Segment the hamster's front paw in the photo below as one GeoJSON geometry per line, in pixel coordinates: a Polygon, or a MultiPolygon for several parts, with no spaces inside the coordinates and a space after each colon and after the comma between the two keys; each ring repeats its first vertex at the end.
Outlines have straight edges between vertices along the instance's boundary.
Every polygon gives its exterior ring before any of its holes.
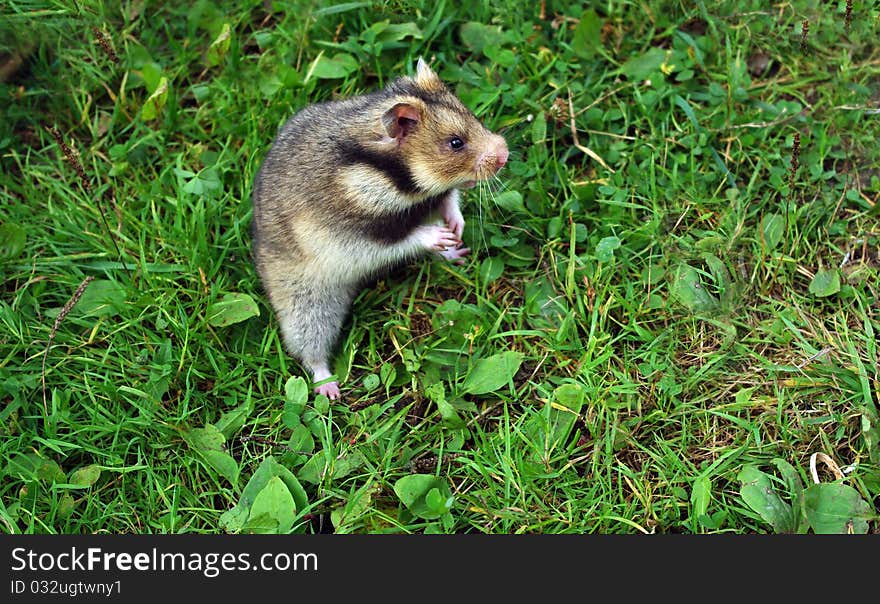
{"type": "Polygon", "coordinates": [[[446,251],[449,248],[454,248],[461,244],[461,240],[449,227],[436,225],[424,225],[419,228],[419,239],[424,247],[428,249],[440,252],[446,251]]]}
{"type": "Polygon", "coordinates": [[[462,237],[465,221],[462,214],[456,204],[455,206],[446,206],[442,207],[441,216],[448,228],[454,232],[459,239],[462,237]]]}
{"type": "Polygon", "coordinates": [[[438,252],[441,256],[457,264],[464,264],[466,256],[470,253],[470,249],[460,245],[460,246],[452,248],[448,248],[445,250],[438,252]]]}

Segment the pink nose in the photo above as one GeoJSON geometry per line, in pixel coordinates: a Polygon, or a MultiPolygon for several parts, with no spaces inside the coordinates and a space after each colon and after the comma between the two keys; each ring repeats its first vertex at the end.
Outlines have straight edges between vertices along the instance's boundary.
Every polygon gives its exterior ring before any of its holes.
{"type": "Polygon", "coordinates": [[[496,154],[496,170],[499,170],[506,164],[509,157],[509,152],[506,143],[504,139],[500,139],[496,147],[495,156],[496,154]]]}

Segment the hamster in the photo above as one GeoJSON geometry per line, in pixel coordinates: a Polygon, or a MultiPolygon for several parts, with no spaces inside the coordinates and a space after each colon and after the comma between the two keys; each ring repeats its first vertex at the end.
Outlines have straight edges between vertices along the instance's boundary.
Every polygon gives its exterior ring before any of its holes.
{"type": "Polygon", "coordinates": [[[336,400],[340,395],[339,383],[330,379],[329,361],[354,297],[367,280],[428,251],[460,264],[469,251],[461,241],[465,221],[460,210],[458,190],[493,176],[506,164],[509,152],[504,138],[487,130],[420,57],[413,77],[400,77],[379,91],[342,100],[310,105],[297,112],[280,130],[258,172],[253,189],[253,256],[260,279],[277,317],[286,350],[311,372],[316,392],[336,400]]]}

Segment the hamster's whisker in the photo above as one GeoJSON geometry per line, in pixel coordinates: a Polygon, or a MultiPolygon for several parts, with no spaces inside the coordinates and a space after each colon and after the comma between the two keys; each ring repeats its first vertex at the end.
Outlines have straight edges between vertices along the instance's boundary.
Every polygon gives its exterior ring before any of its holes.
{"type": "Polygon", "coordinates": [[[496,198],[498,197],[498,194],[502,189],[498,186],[501,181],[499,180],[497,176],[493,174],[491,177],[486,180],[486,189],[496,206],[498,205],[496,198]]]}
{"type": "Polygon", "coordinates": [[[478,179],[478,200],[479,222],[480,227],[479,230],[483,247],[483,251],[488,254],[489,247],[485,237],[485,231],[483,221],[483,193],[484,181],[478,179]]]}
{"type": "Polygon", "coordinates": [[[491,179],[487,181],[487,187],[491,192],[494,199],[500,193],[504,192],[506,185],[499,179],[497,175],[493,175],[491,179]]]}
{"type": "Polygon", "coordinates": [[[507,183],[502,180],[496,173],[493,177],[492,183],[498,186],[498,191],[502,192],[506,191],[508,187],[507,183]]]}

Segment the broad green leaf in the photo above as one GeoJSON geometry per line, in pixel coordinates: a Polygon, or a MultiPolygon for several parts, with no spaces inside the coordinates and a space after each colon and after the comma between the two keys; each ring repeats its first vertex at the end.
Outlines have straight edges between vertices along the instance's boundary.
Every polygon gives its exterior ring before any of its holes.
{"type": "Polygon", "coordinates": [[[65,519],[69,518],[75,507],[75,500],[70,493],[64,493],[59,499],[56,511],[58,518],[65,519]]]}
{"type": "MultiPolygon", "coordinates": [[[[285,401],[284,412],[289,415],[299,417],[304,410],[308,401],[309,393],[309,389],[307,384],[303,378],[298,376],[292,376],[285,382],[285,401]]],[[[290,428],[294,428],[299,422],[297,422],[285,420],[285,424],[290,428]]]]}
{"type": "Polygon", "coordinates": [[[497,257],[489,256],[482,261],[480,268],[480,278],[482,283],[486,284],[490,283],[500,277],[504,270],[505,266],[503,260],[497,257]]]}
{"type": "Polygon", "coordinates": [[[222,450],[225,443],[225,438],[221,432],[212,424],[206,424],[205,428],[197,428],[190,430],[187,434],[190,445],[198,451],[211,450],[222,450]]]}
{"type": "Polygon", "coordinates": [[[694,110],[688,101],[683,97],[679,95],[674,95],[673,102],[683,110],[697,132],[702,132],[702,128],[694,110]]]}
{"type": "Polygon", "coordinates": [[[256,496],[250,508],[248,523],[245,528],[251,528],[256,532],[276,532],[281,534],[288,533],[291,529],[296,516],[296,507],[293,497],[284,482],[278,476],[273,476],[256,496]],[[270,525],[264,524],[263,516],[276,521],[275,531],[264,531],[270,525]],[[254,524],[250,525],[251,520],[255,520],[254,524]]]}
{"type": "Polygon", "coordinates": [[[721,287],[726,287],[730,284],[729,274],[725,265],[718,257],[713,254],[707,252],[702,254],[702,258],[706,263],[709,269],[711,275],[717,284],[721,287]]]}
{"type": "Polygon", "coordinates": [[[752,465],[746,465],[740,472],[737,478],[741,483],[740,494],[747,505],[763,519],[771,525],[776,533],[791,533],[796,531],[795,513],[791,506],[783,501],[774,488],[769,476],[752,465]]]}
{"type": "Polygon", "coordinates": [[[382,33],[390,26],[390,20],[376,21],[368,28],[361,33],[360,38],[369,44],[372,44],[378,37],[382,33]]]}
{"type": "Polygon", "coordinates": [[[95,279],[89,283],[74,308],[74,312],[79,315],[89,317],[111,317],[117,315],[123,310],[126,297],[126,288],[121,284],[113,281],[102,279],[95,279]]]}
{"type": "Polygon", "coordinates": [[[445,397],[445,388],[443,382],[437,382],[425,390],[426,396],[437,405],[441,418],[441,423],[446,426],[452,428],[459,428],[464,427],[465,423],[458,414],[454,406],[447,401],[445,397]]]}
{"type": "Polygon", "coordinates": [[[250,515],[247,520],[243,528],[243,532],[250,534],[281,534],[280,527],[278,520],[267,513],[256,515],[250,515]]]}
{"type": "Polygon", "coordinates": [[[485,394],[496,391],[508,384],[518,371],[523,359],[522,353],[511,351],[507,351],[478,360],[467,376],[462,387],[464,392],[472,394],[485,394]]]}
{"type": "Polygon", "coordinates": [[[526,211],[523,201],[522,194],[514,190],[509,190],[497,195],[494,200],[496,206],[506,211],[518,213],[525,213],[526,211]]]}
{"type": "Polygon", "coordinates": [[[545,114],[542,112],[535,116],[532,122],[530,130],[531,132],[531,140],[534,145],[546,143],[547,133],[547,119],[545,114]]]}
{"type": "Polygon", "coordinates": [[[480,310],[474,305],[461,303],[453,299],[448,299],[437,307],[432,317],[432,328],[440,335],[446,338],[446,344],[451,347],[460,347],[465,345],[466,339],[466,334],[470,333],[481,321],[480,310]]]}
{"type": "Polygon", "coordinates": [[[335,534],[346,534],[349,532],[343,529],[346,518],[345,506],[341,506],[332,510],[330,516],[331,524],[333,525],[335,534]]]}
{"type": "MultiPolygon", "coordinates": [[[[222,184],[219,174],[215,168],[208,168],[191,176],[183,186],[182,190],[187,193],[199,196],[204,196],[219,193],[222,189],[222,184]]],[[[178,174],[189,173],[188,171],[176,170],[178,174]]]]}
{"type": "Polygon", "coordinates": [[[52,459],[42,458],[39,465],[36,469],[36,473],[39,480],[51,484],[64,482],[66,477],[60,465],[52,459]]]}
{"type": "Polygon", "coordinates": [[[422,39],[423,35],[421,29],[413,22],[406,22],[404,23],[393,23],[384,28],[378,37],[378,39],[384,42],[395,42],[410,38],[417,40],[422,39]]]}
{"type": "Polygon", "coordinates": [[[429,513],[433,515],[435,514],[441,516],[449,511],[454,501],[454,497],[444,497],[439,489],[435,487],[428,491],[425,497],[425,503],[429,513]]]}
{"type": "Polygon", "coordinates": [[[210,305],[207,309],[206,313],[207,321],[212,326],[224,327],[247,320],[260,314],[259,308],[253,298],[247,294],[239,293],[229,293],[224,295],[220,301],[210,305]]]}
{"type": "Polygon", "coordinates": [[[230,484],[234,485],[238,483],[239,468],[238,464],[232,456],[222,451],[211,450],[207,450],[200,453],[208,464],[217,471],[218,474],[227,480],[230,484]]]}
{"type": "Polygon", "coordinates": [[[585,393],[581,385],[573,383],[566,383],[555,388],[553,393],[554,401],[560,405],[577,414],[581,411],[583,405],[585,393]]]}
{"type": "Polygon", "coordinates": [[[814,532],[818,534],[866,534],[868,530],[868,520],[874,516],[871,506],[863,500],[858,491],[849,486],[838,483],[822,483],[814,484],[807,488],[804,494],[804,506],[807,519],[814,532]]]}
{"type": "Polygon", "coordinates": [[[840,279],[838,269],[820,269],[812,280],[809,286],[809,292],[818,297],[824,297],[832,295],[840,291],[840,279]]]}
{"type": "Polygon", "coordinates": [[[424,474],[415,474],[400,478],[394,485],[394,491],[402,503],[417,517],[428,520],[439,518],[448,511],[447,501],[451,505],[452,494],[446,479],[432,475],[424,474]],[[436,495],[431,495],[434,506],[429,506],[426,500],[428,493],[436,489],[436,495]]]}
{"type": "Polygon", "coordinates": [[[742,388],[737,391],[734,398],[736,405],[747,405],[751,400],[751,396],[754,391],[757,387],[748,387],[746,388],[742,388]]]}
{"type": "Polygon", "coordinates": [[[572,42],[572,49],[579,55],[585,58],[591,58],[601,44],[601,36],[602,22],[595,10],[589,8],[581,16],[578,24],[574,31],[572,42]]]}
{"type": "Polygon", "coordinates": [[[493,235],[490,239],[491,244],[496,247],[503,248],[516,246],[519,242],[519,238],[516,236],[505,236],[493,235]]]}
{"type": "Polygon", "coordinates": [[[331,476],[336,479],[341,479],[346,477],[354,471],[364,465],[365,461],[363,454],[356,450],[334,460],[331,476]]]}
{"type": "Polygon", "coordinates": [[[315,445],[314,438],[311,432],[307,426],[301,424],[292,429],[292,433],[287,445],[292,452],[297,455],[308,455],[313,452],[315,445]]]}
{"type": "Polygon", "coordinates": [[[308,498],[305,490],[291,471],[277,463],[272,459],[275,475],[279,477],[285,484],[293,497],[297,510],[302,510],[306,508],[308,504],[308,498]]]}
{"type": "Polygon", "coordinates": [[[702,281],[700,272],[686,263],[681,263],[677,268],[671,286],[671,292],[673,297],[692,311],[698,312],[712,310],[718,308],[718,301],[706,288],[702,281]]]}
{"type": "Polygon", "coordinates": [[[418,499],[425,496],[430,489],[435,487],[438,482],[442,482],[443,479],[433,475],[427,474],[416,474],[399,478],[394,485],[394,491],[398,497],[405,506],[410,507],[416,503],[418,499]]]}
{"type": "Polygon", "coordinates": [[[96,483],[100,477],[101,473],[101,469],[98,465],[92,464],[80,468],[72,472],[68,480],[69,484],[70,484],[82,487],[90,487],[96,483]]]}
{"type": "Polygon", "coordinates": [[[209,423],[203,428],[195,428],[186,433],[187,439],[191,447],[203,458],[205,462],[233,485],[237,484],[239,471],[238,462],[223,450],[225,438],[215,425],[209,423]]]}
{"type": "Polygon", "coordinates": [[[24,454],[17,452],[12,454],[5,467],[4,474],[9,477],[17,478],[28,482],[37,480],[51,484],[66,482],[67,478],[60,466],[53,460],[41,456],[35,453],[24,454]]]}
{"type": "Polygon", "coordinates": [[[585,394],[582,385],[571,383],[561,385],[554,389],[552,402],[549,414],[550,420],[549,445],[553,447],[562,445],[568,438],[583,406],[585,394]]]}
{"type": "Polygon", "coordinates": [[[260,465],[242,492],[241,501],[250,506],[259,491],[263,489],[271,477],[279,477],[286,485],[294,498],[298,510],[307,506],[307,495],[292,472],[277,462],[274,457],[268,456],[260,465]]]}
{"type": "Polygon", "coordinates": [[[313,407],[316,412],[322,416],[326,416],[329,411],[330,407],[329,398],[322,394],[320,394],[315,396],[313,403],[313,407]]]}
{"type": "Polygon", "coordinates": [[[360,66],[356,59],[352,55],[345,53],[339,53],[330,58],[323,54],[319,56],[310,68],[309,73],[313,76],[319,79],[334,79],[343,78],[358,70],[360,66]]]}
{"type": "Polygon", "coordinates": [[[23,252],[26,244],[26,234],[25,230],[16,224],[7,222],[0,226],[0,260],[16,258],[23,252]]]}
{"type": "Polygon", "coordinates": [[[317,485],[329,476],[335,479],[342,479],[365,463],[365,458],[360,452],[354,451],[341,457],[328,460],[328,455],[323,451],[318,451],[298,470],[297,476],[304,481],[317,485]]]}
{"type": "Polygon", "coordinates": [[[523,433],[533,445],[526,466],[530,471],[541,472],[551,455],[566,444],[584,403],[585,392],[580,384],[568,383],[559,386],[555,389],[550,403],[539,413],[534,414],[528,419],[523,427],[523,433]]]}
{"type": "Polygon", "coordinates": [[[665,62],[666,56],[666,52],[664,49],[653,47],[647,53],[633,57],[626,61],[622,67],[623,72],[631,81],[640,81],[645,79],[653,73],[660,70],[660,66],[665,62]]]}
{"type": "Polygon", "coordinates": [[[230,45],[231,33],[230,23],[224,23],[221,32],[208,48],[206,56],[206,61],[208,66],[213,66],[217,65],[223,60],[227,53],[230,45]]]}
{"type": "Polygon", "coordinates": [[[162,66],[155,62],[151,61],[142,65],[134,73],[135,75],[139,75],[148,93],[152,94],[158,89],[163,79],[162,72],[162,66]]]}
{"type": "Polygon", "coordinates": [[[517,55],[512,50],[505,48],[501,48],[496,46],[488,45],[483,48],[484,55],[494,63],[503,67],[510,68],[517,64],[517,55]]]}
{"type": "Polygon", "coordinates": [[[155,91],[145,101],[141,111],[141,118],[145,121],[149,121],[155,119],[162,111],[166,103],[168,94],[168,80],[163,75],[160,79],[155,91]]]}
{"type": "Polygon", "coordinates": [[[693,482],[690,499],[692,507],[692,517],[697,518],[703,515],[707,514],[709,504],[711,500],[712,484],[710,479],[705,476],[700,476],[693,482]]]}
{"type": "Polygon", "coordinates": [[[277,92],[283,88],[284,82],[279,78],[277,74],[270,72],[263,72],[259,78],[257,85],[263,98],[268,99],[272,98],[277,92]]]}
{"type": "Polygon", "coordinates": [[[325,473],[328,468],[326,457],[323,451],[319,450],[297,471],[297,477],[302,480],[311,484],[316,485],[320,484],[324,477],[325,473]]]}
{"type": "Polygon", "coordinates": [[[641,280],[647,285],[655,285],[662,281],[664,277],[664,271],[661,266],[655,264],[646,266],[642,270],[640,276],[641,280]]]}
{"type": "Polygon", "coordinates": [[[559,295],[547,277],[542,275],[527,281],[525,285],[525,308],[530,324],[541,327],[549,326],[556,329],[565,322],[570,315],[569,309],[564,296],[559,295]]]}
{"type": "Polygon", "coordinates": [[[459,33],[462,41],[467,48],[474,52],[479,53],[487,46],[501,46],[505,41],[506,37],[500,26],[492,26],[477,22],[466,22],[460,28],[459,33]]]}
{"type": "Polygon", "coordinates": [[[615,236],[608,236],[600,240],[596,247],[596,257],[599,262],[610,262],[614,256],[614,251],[621,246],[621,240],[615,236]]]}
{"type": "Polygon", "coordinates": [[[223,514],[220,519],[220,526],[228,532],[238,532],[244,528],[249,516],[251,507],[258,494],[262,491],[273,477],[280,478],[284,483],[293,497],[296,510],[304,510],[308,504],[307,494],[296,478],[288,469],[277,462],[274,457],[268,456],[260,465],[254,473],[243,490],[237,505],[223,514]]]}
{"type": "Polygon", "coordinates": [[[252,399],[248,396],[248,401],[233,409],[222,414],[218,421],[213,425],[221,432],[225,438],[229,438],[244,426],[248,416],[253,410],[254,404],[252,399]]]}
{"type": "Polygon", "coordinates": [[[861,430],[865,443],[866,448],[868,451],[869,459],[876,464],[880,464],[880,420],[877,413],[870,407],[864,406],[861,410],[861,430]]]}
{"type": "Polygon", "coordinates": [[[547,235],[548,239],[553,239],[557,238],[560,234],[562,230],[562,219],[558,216],[554,216],[548,221],[547,226],[547,235]]]}
{"type": "Polygon", "coordinates": [[[239,504],[223,513],[219,519],[219,524],[220,528],[229,533],[237,533],[241,531],[248,519],[250,508],[239,504]]]}
{"type": "Polygon", "coordinates": [[[764,216],[761,222],[761,230],[762,242],[766,250],[774,250],[778,244],[782,239],[784,233],[785,221],[780,214],[772,213],[764,216]]]}
{"type": "Polygon", "coordinates": [[[288,380],[285,386],[285,400],[281,417],[282,421],[286,427],[292,430],[297,428],[302,423],[302,416],[305,409],[308,398],[308,387],[303,379],[298,376],[292,376],[288,380]]]}
{"type": "Polygon", "coordinates": [[[374,373],[370,373],[365,376],[362,382],[365,389],[369,392],[379,387],[381,383],[380,377],[374,373]]]}
{"type": "Polygon", "coordinates": [[[354,522],[370,510],[373,495],[381,492],[381,488],[377,483],[369,482],[363,486],[349,499],[345,505],[335,508],[331,513],[331,522],[333,526],[335,534],[344,534],[350,532],[347,526],[354,522]]]}
{"type": "Polygon", "coordinates": [[[380,377],[383,385],[389,386],[392,385],[397,376],[397,372],[395,368],[392,364],[388,363],[384,363],[380,369],[380,377]]]}
{"type": "Polygon", "coordinates": [[[254,37],[258,45],[262,49],[269,48],[272,44],[277,38],[275,32],[271,31],[258,31],[260,32],[255,32],[254,37]]]}
{"type": "Polygon", "coordinates": [[[804,513],[803,498],[804,500],[804,487],[800,477],[794,467],[783,459],[775,458],[773,463],[779,471],[785,483],[792,502],[792,510],[795,522],[795,532],[800,533],[806,533],[808,526],[804,513]]]}

